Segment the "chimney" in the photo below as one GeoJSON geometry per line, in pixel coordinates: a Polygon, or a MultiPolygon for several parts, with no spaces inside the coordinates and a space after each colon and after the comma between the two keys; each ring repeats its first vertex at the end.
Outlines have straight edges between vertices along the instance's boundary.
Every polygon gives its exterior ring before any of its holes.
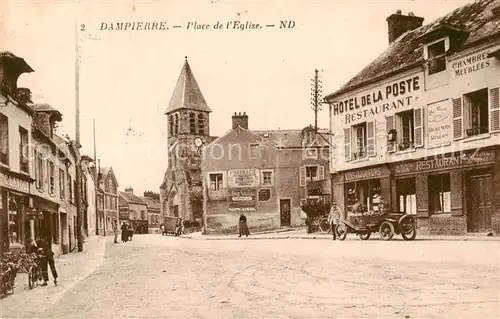
{"type": "Polygon", "coordinates": [[[248,130],[248,115],[246,115],[246,112],[243,112],[243,115],[240,111],[237,115],[236,111],[232,117],[232,129],[236,129],[239,126],[243,128],[248,130]]]}
{"type": "Polygon", "coordinates": [[[402,14],[401,10],[397,10],[396,13],[392,14],[386,18],[388,25],[388,30],[389,44],[390,44],[403,34],[409,31],[415,30],[423,25],[424,18],[415,16],[413,12],[410,12],[406,15],[402,14]]]}
{"type": "Polygon", "coordinates": [[[127,188],[125,188],[125,192],[128,193],[133,194],[133,188],[129,187],[127,188]]]}

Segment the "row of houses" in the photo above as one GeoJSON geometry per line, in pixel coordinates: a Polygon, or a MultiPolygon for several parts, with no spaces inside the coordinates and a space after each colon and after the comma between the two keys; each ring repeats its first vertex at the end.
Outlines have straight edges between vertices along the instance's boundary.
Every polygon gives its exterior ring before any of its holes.
{"type": "Polygon", "coordinates": [[[159,198],[158,194],[142,201],[148,214],[139,219],[131,209],[130,215],[121,213],[121,206],[129,204],[126,198],[126,192],[119,192],[117,179],[112,167],[102,167],[90,157],[80,154],[80,146],[68,137],[57,134],[57,128],[63,117],[61,113],[48,104],[34,103],[29,88],[18,88],[17,81],[20,76],[34,71],[24,59],[9,52],[0,52],[0,235],[1,251],[21,248],[31,239],[41,237],[51,244],[53,252],[58,255],[73,251],[77,246],[78,233],[77,226],[77,205],[80,205],[83,218],[82,231],[84,236],[112,234],[112,225],[113,221],[128,222],[143,219],[146,226],[141,232],[148,232],[148,228],[158,228],[159,198]],[[79,161],[81,165],[81,202],[77,202],[75,193],[77,188],[76,171],[79,161]]]}
{"type": "Polygon", "coordinates": [[[251,230],[263,230],[302,225],[303,221],[302,203],[313,195],[326,195],[339,204],[347,217],[358,200],[368,210],[374,210],[381,197],[394,211],[417,215],[419,232],[437,234],[500,233],[500,179],[500,23],[500,2],[493,0],[478,0],[457,9],[427,25],[423,24],[424,18],[398,11],[387,18],[389,45],[383,53],[339,89],[324,98],[330,109],[328,130],[317,130],[311,127],[295,130],[254,131],[249,128],[248,114],[235,113],[232,117],[232,128],[220,137],[210,136],[209,118],[211,111],[203,96],[186,59],[166,112],[168,124],[168,165],[160,191],[161,215],[203,220],[205,234],[236,232],[239,213],[245,212],[251,230]]]}

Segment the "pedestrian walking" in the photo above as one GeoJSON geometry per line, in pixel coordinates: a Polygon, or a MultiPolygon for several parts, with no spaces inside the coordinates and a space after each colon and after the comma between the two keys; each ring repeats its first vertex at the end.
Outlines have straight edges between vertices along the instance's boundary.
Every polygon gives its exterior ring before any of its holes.
{"type": "Polygon", "coordinates": [[[42,272],[42,277],[44,282],[41,286],[47,286],[49,279],[48,272],[48,268],[50,265],[51,272],[54,279],[54,284],[57,285],[57,280],[58,276],[57,271],[55,266],[54,255],[51,248],[49,243],[43,239],[41,238],[36,240],[36,245],[38,248],[39,257],[40,265],[42,272]]]}
{"type": "Polygon", "coordinates": [[[176,229],[176,236],[180,236],[182,234],[183,230],[183,222],[182,218],[178,217],[177,216],[176,229]]]}
{"type": "Polygon", "coordinates": [[[328,217],[328,223],[330,224],[332,233],[332,240],[336,240],[336,228],[338,224],[341,217],[342,213],[339,207],[335,201],[332,204],[328,217]]]}
{"type": "Polygon", "coordinates": [[[247,238],[249,234],[248,224],[247,226],[247,219],[246,217],[242,212],[239,218],[239,236],[237,237],[241,237],[244,233],[247,238]]]}
{"type": "Polygon", "coordinates": [[[117,221],[116,218],[113,222],[113,226],[114,238],[114,243],[118,243],[118,239],[117,241],[118,235],[118,230],[117,221]]]}
{"type": "Polygon", "coordinates": [[[134,229],[130,223],[127,228],[128,238],[129,241],[132,241],[132,238],[134,233],[134,229]]]}
{"type": "Polygon", "coordinates": [[[161,224],[160,228],[162,236],[166,234],[165,227],[165,225],[163,224],[161,224]]]}
{"type": "Polygon", "coordinates": [[[121,240],[122,242],[126,242],[128,241],[128,237],[127,226],[125,222],[122,222],[121,231],[121,240]]]}

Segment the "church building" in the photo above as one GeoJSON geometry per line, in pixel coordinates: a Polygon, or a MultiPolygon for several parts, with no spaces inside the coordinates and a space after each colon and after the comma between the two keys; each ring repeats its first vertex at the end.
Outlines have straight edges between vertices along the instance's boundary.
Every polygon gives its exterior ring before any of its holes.
{"type": "Polygon", "coordinates": [[[186,219],[202,219],[202,198],[201,167],[201,146],[206,145],[216,138],[210,136],[209,118],[211,111],[203,96],[186,58],[183,67],[165,113],[168,123],[167,141],[168,145],[168,165],[160,190],[161,216],[176,216],[186,219]]]}

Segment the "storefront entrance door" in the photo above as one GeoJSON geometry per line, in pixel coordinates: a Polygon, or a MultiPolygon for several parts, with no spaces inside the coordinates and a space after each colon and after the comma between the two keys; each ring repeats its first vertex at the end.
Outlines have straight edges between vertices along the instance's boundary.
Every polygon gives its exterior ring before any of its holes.
{"type": "Polygon", "coordinates": [[[290,209],[290,199],[280,199],[280,214],[281,226],[291,226],[290,209]]]}
{"type": "Polygon", "coordinates": [[[468,177],[467,194],[467,212],[468,220],[467,227],[469,232],[486,232],[491,230],[491,213],[492,207],[491,203],[492,189],[492,176],[488,174],[472,176],[468,177]]]}

